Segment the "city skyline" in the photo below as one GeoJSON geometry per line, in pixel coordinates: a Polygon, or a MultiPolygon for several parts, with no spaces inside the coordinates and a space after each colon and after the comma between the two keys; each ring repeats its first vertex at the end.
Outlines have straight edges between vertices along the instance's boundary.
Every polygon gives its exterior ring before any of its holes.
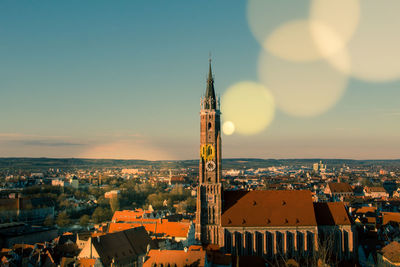
{"type": "MultiPolygon", "coordinates": [[[[198,158],[199,122],[198,118],[199,102],[206,86],[209,51],[212,55],[216,92],[222,96],[233,86],[241,82],[263,83],[259,68],[265,52],[255,36],[249,16],[252,1],[233,4],[227,1],[196,3],[187,3],[183,1],[142,3],[118,2],[111,4],[105,1],[56,3],[46,1],[38,3],[8,1],[0,3],[1,40],[0,45],[0,113],[4,115],[0,129],[0,157],[63,157],[168,160],[198,158]]],[[[343,158],[366,159],[400,159],[400,126],[398,122],[400,111],[398,104],[400,82],[396,79],[366,81],[361,77],[350,77],[334,103],[314,113],[297,116],[292,113],[302,113],[302,109],[291,111],[278,100],[271,123],[255,133],[245,134],[238,132],[223,136],[223,157],[282,158],[343,158]]],[[[276,12],[267,13],[275,27],[295,19],[305,19],[308,15],[309,1],[300,1],[292,5],[289,19],[276,12]]],[[[270,54],[267,62],[275,62],[270,54]]],[[[400,59],[394,55],[392,60],[400,59]]]]}

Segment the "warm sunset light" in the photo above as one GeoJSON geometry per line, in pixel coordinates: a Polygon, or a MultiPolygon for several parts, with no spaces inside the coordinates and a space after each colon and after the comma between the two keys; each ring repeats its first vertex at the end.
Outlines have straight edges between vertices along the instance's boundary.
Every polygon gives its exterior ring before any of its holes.
{"type": "Polygon", "coordinates": [[[126,2],[117,0],[111,4],[103,0],[91,3],[41,1],[37,3],[6,1],[0,4],[0,113],[3,118],[0,129],[0,157],[71,157],[137,159],[195,159],[198,134],[190,130],[200,126],[194,114],[209,74],[207,63],[211,57],[212,73],[215,80],[216,100],[220,102],[221,130],[227,138],[224,144],[231,145],[224,153],[228,157],[303,157],[399,158],[400,144],[396,133],[400,132],[398,99],[400,95],[400,37],[398,33],[400,4],[398,0],[278,0],[251,0],[235,3],[226,0],[195,3],[184,1],[126,2]],[[247,86],[234,89],[245,80],[247,86]]]}
{"type": "Polygon", "coordinates": [[[175,267],[280,267],[400,266],[400,0],[219,0],[215,1],[159,0],[144,1],[108,0],[83,1],[75,0],[2,0],[0,7],[0,266],[175,267]]]}
{"type": "Polygon", "coordinates": [[[234,127],[232,131],[232,126],[224,125],[225,133],[235,131],[241,134],[250,135],[258,133],[266,128],[272,121],[274,117],[275,108],[273,96],[271,94],[268,89],[261,85],[253,82],[240,82],[229,87],[222,97],[221,108],[224,111],[222,115],[224,121],[229,121],[234,127]]]}

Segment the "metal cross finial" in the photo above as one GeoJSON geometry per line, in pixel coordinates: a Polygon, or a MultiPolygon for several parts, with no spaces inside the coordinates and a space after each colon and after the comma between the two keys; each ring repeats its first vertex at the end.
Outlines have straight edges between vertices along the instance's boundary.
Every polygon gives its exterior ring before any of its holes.
{"type": "Polygon", "coordinates": [[[211,64],[212,59],[211,58],[211,50],[209,53],[209,61],[211,64]]]}

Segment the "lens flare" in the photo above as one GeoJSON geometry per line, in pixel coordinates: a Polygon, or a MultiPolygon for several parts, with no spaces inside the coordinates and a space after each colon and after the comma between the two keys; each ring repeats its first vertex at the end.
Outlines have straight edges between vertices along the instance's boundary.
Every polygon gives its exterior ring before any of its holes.
{"type": "Polygon", "coordinates": [[[314,23],[310,24],[311,35],[315,43],[323,56],[328,57],[336,53],[345,48],[345,47],[354,34],[359,24],[360,16],[360,0],[312,0],[310,7],[310,15],[309,20],[314,23]]]}
{"type": "Polygon", "coordinates": [[[379,1],[371,0],[363,0],[361,3],[360,21],[357,30],[347,46],[351,64],[350,74],[355,77],[362,80],[376,82],[381,82],[394,80],[400,78],[400,35],[398,34],[400,22],[400,16],[397,14],[400,9],[400,1],[396,0],[383,0],[379,1]]]}
{"type": "Polygon", "coordinates": [[[234,131],[240,134],[248,135],[257,134],[266,128],[273,120],[275,108],[274,101],[272,94],[262,85],[254,82],[244,81],[233,85],[223,94],[221,105],[222,117],[225,122],[231,122],[234,126],[234,131]]]}
{"type": "Polygon", "coordinates": [[[343,48],[342,44],[343,42],[338,35],[327,26],[316,21],[304,20],[296,20],[284,24],[276,29],[266,40],[263,46],[265,48],[272,54],[286,60],[293,61],[314,61],[322,58],[327,57],[343,48]],[[328,47],[320,48],[315,41],[313,34],[313,32],[317,32],[330,46],[328,47]]]}
{"type": "Polygon", "coordinates": [[[227,121],[223,123],[222,129],[224,134],[227,135],[231,135],[233,134],[235,130],[235,126],[233,122],[229,121],[227,121]]]}
{"type": "Polygon", "coordinates": [[[265,41],[272,32],[279,26],[290,20],[305,19],[309,16],[309,0],[296,0],[296,4],[293,4],[293,0],[248,0],[247,5],[247,19],[250,31],[258,42],[262,45],[265,45],[265,41]]]}
{"type": "Polygon", "coordinates": [[[274,56],[262,50],[259,63],[259,78],[266,87],[270,89],[274,96],[277,107],[286,113],[293,116],[304,117],[315,116],[321,114],[334,106],[341,97],[347,85],[348,80],[348,76],[337,70],[328,62],[323,60],[308,62],[297,62],[287,61],[274,56]]]}

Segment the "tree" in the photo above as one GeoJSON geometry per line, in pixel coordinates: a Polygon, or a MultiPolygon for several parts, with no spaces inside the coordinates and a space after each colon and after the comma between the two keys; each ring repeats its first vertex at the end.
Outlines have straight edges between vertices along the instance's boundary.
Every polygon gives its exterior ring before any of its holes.
{"type": "Polygon", "coordinates": [[[161,209],[163,207],[164,201],[166,198],[167,197],[163,194],[157,194],[156,193],[148,195],[147,200],[147,202],[153,206],[153,208],[157,209],[161,209]]]}
{"type": "Polygon", "coordinates": [[[68,215],[64,210],[63,212],[59,213],[59,214],[57,218],[56,222],[59,227],[64,227],[70,224],[70,219],[68,215]]]}
{"type": "Polygon", "coordinates": [[[189,197],[186,201],[187,206],[186,208],[186,212],[191,213],[195,212],[196,210],[196,199],[193,197],[189,197]]]}
{"type": "Polygon", "coordinates": [[[114,212],[119,210],[120,208],[120,204],[119,199],[118,197],[114,197],[110,199],[110,207],[112,212],[114,213],[114,212]]]}
{"type": "Polygon", "coordinates": [[[54,220],[53,215],[49,214],[45,219],[43,224],[48,227],[53,226],[54,224],[54,220]]]}
{"type": "Polygon", "coordinates": [[[97,207],[93,213],[92,216],[92,218],[95,223],[99,223],[101,222],[110,220],[112,216],[112,214],[111,210],[107,208],[97,207]]]}
{"type": "Polygon", "coordinates": [[[90,218],[89,216],[85,214],[86,215],[81,216],[80,221],[80,225],[84,227],[86,227],[89,223],[90,222],[90,218]]]}

